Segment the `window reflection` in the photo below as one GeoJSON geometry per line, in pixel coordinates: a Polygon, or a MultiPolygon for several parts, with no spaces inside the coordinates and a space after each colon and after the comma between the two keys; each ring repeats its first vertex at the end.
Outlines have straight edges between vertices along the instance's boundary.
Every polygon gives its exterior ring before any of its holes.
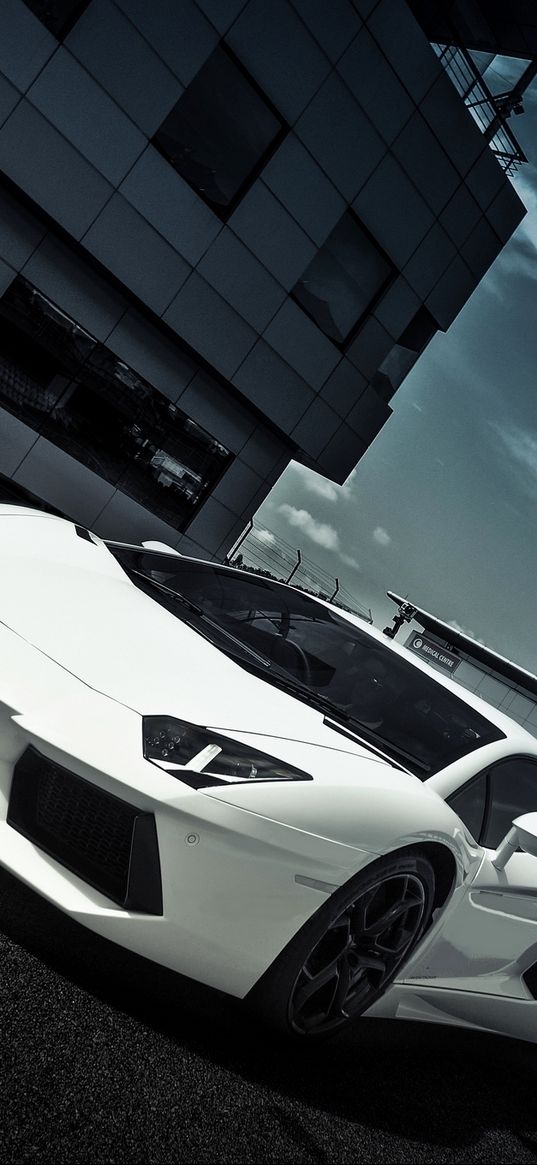
{"type": "Polygon", "coordinates": [[[0,404],[55,444],[177,528],[182,529],[230,460],[229,451],[109,350],[19,276],[0,300],[0,404]]]}
{"type": "Polygon", "coordinates": [[[485,813],[487,798],[487,774],[483,773],[478,777],[471,781],[460,790],[448,798],[448,803],[467,827],[475,840],[479,841],[481,835],[485,813]]]}
{"type": "Polygon", "coordinates": [[[267,152],[275,143],[282,131],[283,123],[228,52],[221,45],[213,53],[184,92],[153,138],[153,143],[188,183],[220,214],[229,209],[247,183],[262,164],[267,152]]]}
{"type": "Polygon", "coordinates": [[[525,813],[537,811],[537,763],[529,758],[517,757],[503,761],[491,769],[489,778],[491,783],[490,802],[490,812],[482,842],[487,848],[496,848],[510,829],[515,818],[525,813]]]}
{"type": "Polygon", "coordinates": [[[388,354],[373,377],[372,382],[378,397],[388,402],[416,362],[419,356],[438,330],[438,325],[426,308],[422,306],[401,334],[398,341],[388,354]]]}
{"type": "Polygon", "coordinates": [[[422,779],[446,765],[504,734],[453,692],[387,646],[309,596],[271,580],[251,577],[235,570],[150,551],[133,550],[116,546],[111,550],[124,568],[136,571],[135,579],[144,590],[139,573],[160,585],[150,593],[179,618],[186,618],[184,608],[172,602],[161,584],[195,604],[210,620],[216,644],[226,650],[219,629],[232,635],[235,641],[261,655],[263,679],[277,684],[277,677],[298,682],[298,697],[318,694],[329,702],[324,710],[338,718],[342,712],[347,725],[395,757],[422,779]]]}
{"type": "Polygon", "coordinates": [[[293,296],[306,312],[310,315],[325,334],[339,344],[344,343],[363,316],[395,275],[395,270],[388,258],[363,228],[351,212],[346,212],[293,289],[293,296]]]}

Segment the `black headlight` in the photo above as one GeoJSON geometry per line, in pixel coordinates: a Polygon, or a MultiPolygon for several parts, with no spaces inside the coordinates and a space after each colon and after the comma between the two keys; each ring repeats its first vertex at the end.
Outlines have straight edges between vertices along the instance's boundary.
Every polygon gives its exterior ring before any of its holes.
{"type": "Polygon", "coordinates": [[[191,786],[197,788],[255,780],[280,781],[312,780],[312,776],[273,757],[206,728],[166,716],[143,717],[143,753],[145,758],[191,786]]]}

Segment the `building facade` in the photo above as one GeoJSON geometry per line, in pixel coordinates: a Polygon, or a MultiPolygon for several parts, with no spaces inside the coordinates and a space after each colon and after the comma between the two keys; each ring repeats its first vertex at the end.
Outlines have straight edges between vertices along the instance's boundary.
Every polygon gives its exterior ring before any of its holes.
{"type": "Polygon", "coordinates": [[[107,537],[158,538],[188,553],[222,558],[293,457],[341,484],[391,415],[391,396],[437,330],[446,330],[524,215],[524,208],[457,89],[415,6],[402,0],[65,0],[2,0],[0,18],[0,497],[35,497],[107,537]]]}
{"type": "Polygon", "coordinates": [[[451,675],[454,681],[511,717],[533,735],[537,737],[537,676],[504,657],[456,628],[393,592],[387,592],[388,597],[399,607],[392,626],[385,628],[385,633],[393,638],[401,632],[405,624],[409,625],[403,643],[412,653],[425,660],[438,671],[451,675]]]}

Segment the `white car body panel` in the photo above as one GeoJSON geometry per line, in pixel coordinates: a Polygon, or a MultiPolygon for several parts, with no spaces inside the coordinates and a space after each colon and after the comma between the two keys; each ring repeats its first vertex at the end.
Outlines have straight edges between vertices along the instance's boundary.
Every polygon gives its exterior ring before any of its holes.
{"type": "MultiPolygon", "coordinates": [[[[72,524],[56,517],[0,505],[0,863],[50,901],[98,933],[171,968],[240,997],[246,995],[283,948],[332,891],[381,855],[424,842],[443,846],[454,857],[456,884],[452,897],[404,968],[404,973],[368,1013],[453,1023],[537,1040],[537,1006],[521,976],[537,959],[537,858],[518,853],[501,873],[492,864],[492,854],[476,844],[444,799],[476,772],[475,752],[450,765],[424,783],[327,725],[321,712],[250,673],[134,586],[99,538],[77,538],[72,524]],[[126,799],[155,816],[163,880],[163,915],[138,914],[122,908],[49,856],[6,822],[14,766],[30,744],[46,757],[107,792],[126,799]],[[257,782],[196,790],[144,759],[142,748],[142,716],[168,715],[205,726],[308,772],[313,781],[281,784],[257,782]]],[[[537,757],[537,741],[477,698],[461,691],[461,697],[502,729],[507,736],[478,750],[481,767],[518,751],[537,757]]],[[[395,643],[389,646],[429,675],[431,670],[395,643]]],[[[435,681],[453,690],[453,681],[434,674],[435,681]]],[[[366,631],[387,646],[381,632],[366,631]]]]}
{"type": "MultiPolygon", "coordinates": [[[[345,749],[320,748],[299,741],[253,738],[291,763],[301,760],[319,779],[320,785],[264,786],[267,802],[237,804],[237,794],[263,790],[224,790],[236,799],[195,791],[143,759],[141,748],[141,716],[90,688],[0,626],[0,655],[9,674],[19,660],[19,685],[0,706],[0,766],[4,822],[0,826],[1,863],[85,925],[165,965],[237,995],[245,995],[304,921],[317,909],[324,896],[385,850],[396,824],[388,818],[377,836],[369,838],[367,821],[353,826],[353,800],[363,809],[355,775],[356,758],[360,759],[362,780],[368,791],[368,820],[396,805],[397,792],[403,787],[410,791],[407,843],[431,837],[429,799],[445,821],[441,836],[459,859],[460,848],[451,840],[461,834],[457,818],[433,792],[428,798],[416,777],[394,770],[344,739],[345,749]],[[162,865],[170,869],[164,900],[164,918],[134,918],[54,861],[4,823],[13,764],[30,743],[43,754],[119,797],[135,790],[138,805],[156,814],[162,865]],[[20,684],[28,670],[35,674],[31,702],[25,714],[20,684]],[[252,943],[252,910],[264,920],[256,941],[252,943]],[[224,909],[220,894],[235,904],[232,913],[224,909]],[[184,840],[194,832],[200,843],[192,847],[184,840]],[[378,788],[378,769],[385,774],[383,788],[378,788]],[[313,811],[307,793],[316,795],[313,811]],[[117,934],[122,918],[130,921],[117,934]],[[326,789],[327,771],[330,776],[330,794],[326,789]],[[292,889],[294,901],[290,912],[289,894],[292,889]],[[316,887],[296,880],[309,879],[316,887]]],[[[310,721],[315,721],[318,736],[335,737],[322,723],[322,715],[293,700],[295,732],[301,712],[306,713],[306,731],[314,736],[310,721]]],[[[222,656],[223,661],[248,682],[254,680],[222,656]]],[[[234,732],[234,736],[247,742],[251,734],[234,732]]],[[[291,702],[283,693],[274,691],[286,703],[291,702]]],[[[397,827],[402,819],[396,808],[397,827]]]]}

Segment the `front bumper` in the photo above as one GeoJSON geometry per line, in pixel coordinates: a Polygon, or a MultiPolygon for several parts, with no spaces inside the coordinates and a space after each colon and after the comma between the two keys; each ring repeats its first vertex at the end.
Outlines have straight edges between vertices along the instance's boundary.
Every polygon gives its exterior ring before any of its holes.
{"type": "Polygon", "coordinates": [[[19,714],[12,706],[0,705],[0,862],[16,876],[83,925],[113,941],[174,970],[236,996],[245,996],[296,932],[333,890],[374,858],[375,853],[316,836],[191,790],[141,757],[141,716],[90,690],[73,680],[71,699],[46,708],[39,714],[19,714]],[[90,791],[88,813],[100,814],[100,829],[113,827],[106,816],[111,804],[120,806],[129,837],[129,860],[122,858],[119,884],[103,878],[103,850],[89,846],[90,828],[75,811],[73,821],[61,824],[56,804],[47,825],[57,831],[54,839],[37,819],[35,771],[60,774],[72,792],[90,791]],[[133,853],[135,821],[154,823],[152,853],[143,855],[153,883],[148,892],[147,879],[133,892],[140,857],[133,853]],[[101,857],[101,867],[96,871],[95,856],[101,857]],[[30,770],[30,787],[22,790],[30,770]],[[74,830],[66,842],[65,831],[74,830]]]}

